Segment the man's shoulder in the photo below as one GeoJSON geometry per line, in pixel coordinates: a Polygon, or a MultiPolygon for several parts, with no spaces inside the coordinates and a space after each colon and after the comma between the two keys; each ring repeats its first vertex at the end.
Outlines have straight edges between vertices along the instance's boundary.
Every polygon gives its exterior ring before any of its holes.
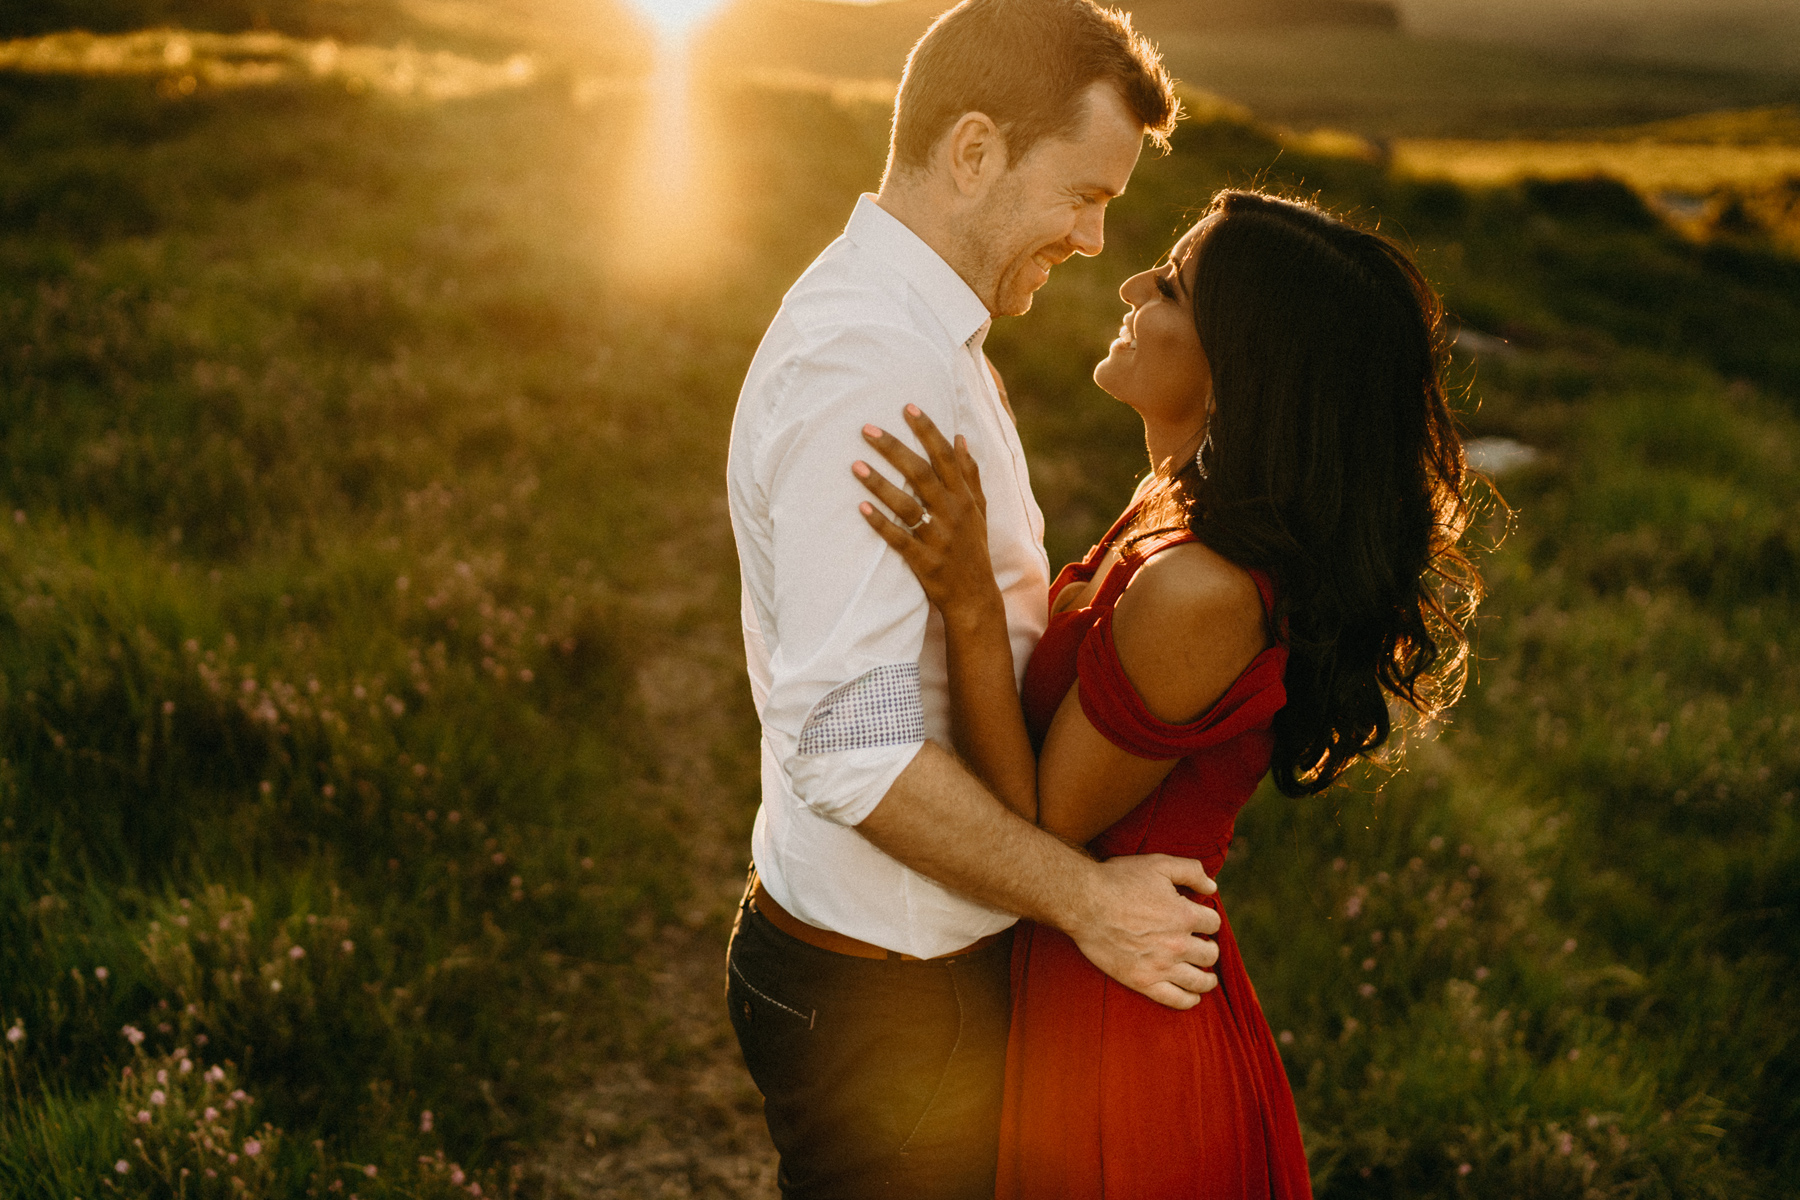
{"type": "Polygon", "coordinates": [[[792,352],[829,352],[835,345],[859,348],[889,346],[913,354],[925,347],[942,356],[948,352],[929,313],[921,309],[903,277],[862,251],[847,238],[839,238],[820,255],[784,297],[777,321],[786,323],[792,335],[792,352]]]}

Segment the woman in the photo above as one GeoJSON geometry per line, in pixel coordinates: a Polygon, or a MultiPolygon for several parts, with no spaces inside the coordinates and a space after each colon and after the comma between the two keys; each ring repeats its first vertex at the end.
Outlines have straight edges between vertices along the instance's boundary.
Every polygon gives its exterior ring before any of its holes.
{"type": "MultiPolygon", "coordinates": [[[[1005,804],[1100,857],[1155,852],[1198,857],[1211,875],[1222,867],[1236,814],[1268,771],[1289,796],[1324,791],[1356,758],[1377,752],[1390,738],[1389,696],[1431,719],[1458,695],[1478,578],[1456,546],[1468,521],[1462,449],[1444,393],[1440,303],[1402,249],[1300,202],[1226,190],[1158,267],[1131,277],[1120,290],[1131,309],[1094,380],[1142,416],[1153,471],[1105,538],[1052,585],[1050,624],[1016,691],[1000,599],[988,568],[979,481],[972,459],[910,406],[906,418],[932,455],[929,463],[878,429],[868,439],[913,485],[910,496],[859,462],[854,470],[898,521],[864,503],[863,516],[906,560],[945,619],[957,748],[1005,804]]],[[[1015,939],[1013,1012],[999,1176],[1001,1197],[1307,1197],[1311,1190],[1291,1092],[1228,923],[1218,933],[1217,987],[1186,1012],[1160,1006],[1099,974],[1061,932],[1023,924],[1015,939]]]]}

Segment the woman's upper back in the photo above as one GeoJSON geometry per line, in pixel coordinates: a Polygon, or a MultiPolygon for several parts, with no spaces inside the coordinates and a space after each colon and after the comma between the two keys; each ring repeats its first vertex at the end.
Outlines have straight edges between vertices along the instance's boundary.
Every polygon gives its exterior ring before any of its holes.
{"type": "Polygon", "coordinates": [[[1180,850],[1220,854],[1233,815],[1266,772],[1271,745],[1270,720],[1286,699],[1282,684],[1287,652],[1266,628],[1274,593],[1267,578],[1240,569],[1185,535],[1108,556],[1119,526],[1081,562],[1067,567],[1052,588],[1053,605],[1063,588],[1093,582],[1086,603],[1057,611],[1027,670],[1023,698],[1032,738],[1041,746],[1060,707],[1077,682],[1080,711],[1095,730],[1114,746],[1137,758],[1178,762],[1166,778],[1094,843],[1104,854],[1180,850]],[[1204,801],[1168,806],[1163,800],[1204,790],[1204,801]],[[1115,562],[1102,578],[1097,575],[1110,556],[1115,562]]]}

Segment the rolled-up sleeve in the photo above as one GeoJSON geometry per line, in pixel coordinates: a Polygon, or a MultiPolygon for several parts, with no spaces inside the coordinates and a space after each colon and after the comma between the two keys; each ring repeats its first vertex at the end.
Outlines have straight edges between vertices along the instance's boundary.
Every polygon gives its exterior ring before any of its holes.
{"type": "Polygon", "coordinates": [[[862,519],[857,506],[870,496],[849,468],[859,457],[885,467],[860,434],[864,424],[874,423],[918,446],[900,417],[904,404],[916,403],[953,436],[953,377],[942,351],[909,330],[865,326],[836,330],[815,343],[778,380],[779,400],[757,456],[756,475],[770,514],[774,591],[771,617],[777,630],[763,725],[795,795],[807,808],[836,823],[855,826],[873,810],[925,740],[918,662],[929,617],[928,601],[909,568],[862,519]]]}

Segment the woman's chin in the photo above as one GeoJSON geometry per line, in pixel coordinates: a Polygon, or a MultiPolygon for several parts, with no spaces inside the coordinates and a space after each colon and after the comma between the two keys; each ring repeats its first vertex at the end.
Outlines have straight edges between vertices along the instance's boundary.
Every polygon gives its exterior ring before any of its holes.
{"type": "Polygon", "coordinates": [[[1127,397],[1123,393],[1125,371],[1122,356],[1130,351],[1122,351],[1120,343],[1115,343],[1113,349],[1094,369],[1092,377],[1097,386],[1116,399],[1125,401],[1127,397]]]}

